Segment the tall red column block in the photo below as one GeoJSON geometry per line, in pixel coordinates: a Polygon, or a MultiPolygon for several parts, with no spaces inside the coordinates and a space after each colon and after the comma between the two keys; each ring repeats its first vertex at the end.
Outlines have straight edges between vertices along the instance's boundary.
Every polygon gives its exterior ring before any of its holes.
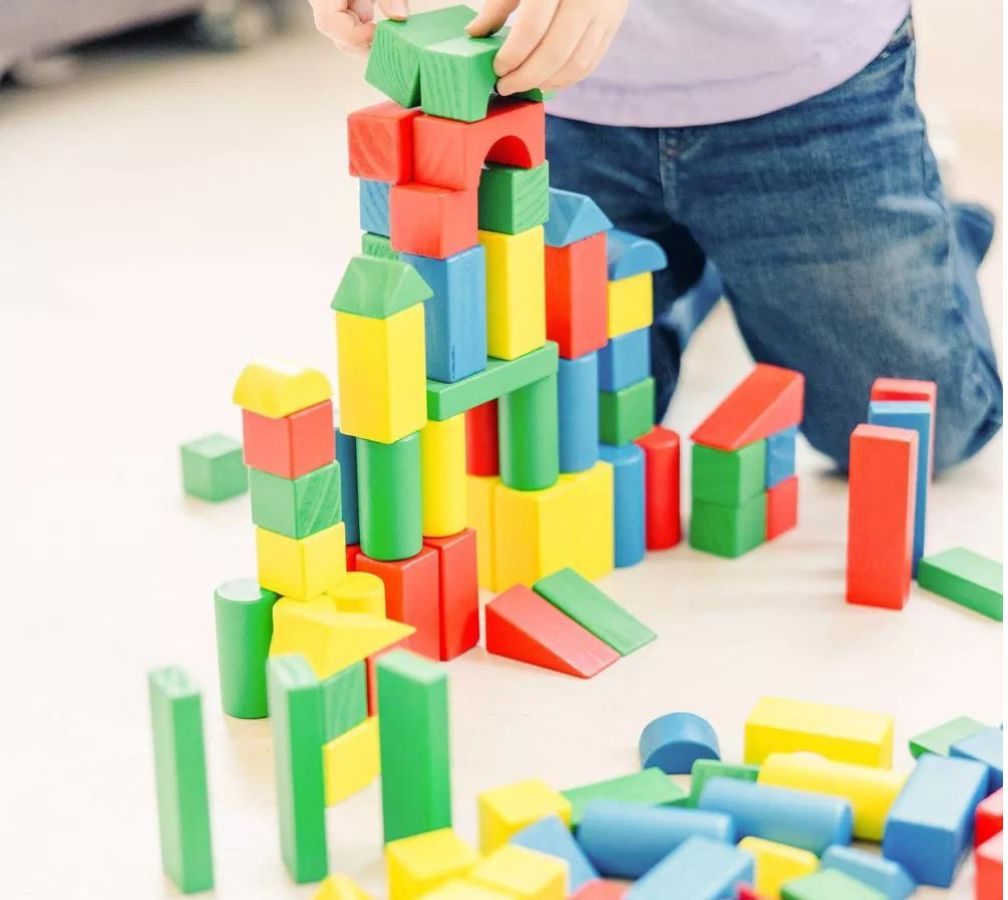
{"type": "Polygon", "coordinates": [[[369,572],[381,578],[385,586],[386,614],[388,618],[411,625],[416,629],[415,633],[404,640],[402,647],[435,660],[439,658],[440,627],[439,616],[439,584],[438,555],[435,550],[425,547],[417,554],[407,559],[392,561],[379,561],[359,552],[356,561],[356,571],[369,572]]]}
{"type": "Polygon", "coordinates": [[[545,251],[547,338],[558,343],[560,357],[572,359],[603,348],[607,341],[607,235],[603,232],[561,247],[546,246],[545,251]]]}
{"type": "Polygon", "coordinates": [[[861,423],[851,435],[850,450],[846,602],[892,609],[902,609],[909,597],[914,521],[918,435],[915,431],[861,423]]]}
{"type": "Polygon", "coordinates": [[[486,476],[494,476],[499,474],[499,442],[497,401],[493,400],[468,410],[465,414],[466,434],[466,451],[467,473],[471,475],[486,476]]]}
{"type": "Polygon", "coordinates": [[[650,432],[634,441],[644,452],[645,482],[645,524],[646,544],[647,550],[657,550],[670,548],[678,544],[682,537],[680,510],[680,473],[681,469],[680,438],[676,432],[656,425],[650,432]]]}
{"type": "Polygon", "coordinates": [[[414,144],[413,139],[413,121],[420,114],[420,110],[403,108],[393,101],[387,101],[351,113],[348,118],[348,149],[350,174],[356,177],[396,184],[411,181],[413,177],[414,144]]]}
{"type": "Polygon", "coordinates": [[[270,418],[243,409],[243,449],[244,461],[249,467],[287,479],[294,479],[334,461],[332,403],[328,400],[282,418],[270,418]]]}
{"type": "Polygon", "coordinates": [[[424,545],[438,553],[439,571],[439,658],[443,661],[451,660],[477,645],[480,635],[476,532],[470,528],[455,535],[437,538],[424,537],[424,545]]]}

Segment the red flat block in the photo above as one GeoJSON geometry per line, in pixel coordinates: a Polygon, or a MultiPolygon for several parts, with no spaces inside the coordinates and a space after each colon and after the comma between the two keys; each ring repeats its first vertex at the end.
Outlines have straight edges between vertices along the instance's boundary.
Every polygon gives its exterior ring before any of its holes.
{"type": "Polygon", "coordinates": [[[768,541],[796,527],[798,520],[798,506],[799,484],[797,476],[792,476],[767,490],[766,509],[766,540],[768,541]]]}
{"type": "Polygon", "coordinates": [[[479,606],[479,591],[477,573],[477,547],[475,530],[467,529],[455,535],[437,538],[425,536],[423,544],[438,553],[439,577],[439,658],[443,661],[451,660],[477,645],[480,637],[479,606]]]}
{"type": "Polygon", "coordinates": [[[590,678],[620,658],[618,653],[564,614],[529,588],[522,585],[516,585],[489,602],[485,609],[486,650],[490,653],[583,678],[590,678]]]}
{"type": "Polygon", "coordinates": [[[930,381],[879,377],[875,380],[872,386],[870,396],[870,401],[909,401],[926,402],[930,405],[931,419],[929,466],[929,478],[933,477],[934,453],[937,407],[937,386],[935,382],[930,381]]]}
{"type": "Polygon", "coordinates": [[[388,618],[414,626],[416,632],[404,640],[400,646],[435,660],[439,659],[439,588],[438,555],[435,550],[425,547],[418,554],[405,560],[379,561],[359,552],[356,562],[356,571],[373,573],[381,578],[385,586],[386,614],[388,618]]]}
{"type": "Polygon", "coordinates": [[[413,177],[413,158],[414,154],[413,121],[420,114],[420,110],[403,108],[393,101],[387,101],[351,113],[348,119],[348,149],[350,174],[357,177],[396,184],[411,181],[413,177]]]}
{"type": "Polygon", "coordinates": [[[646,546],[648,550],[668,549],[678,544],[682,537],[680,511],[680,438],[676,432],[656,425],[649,433],[633,442],[644,451],[645,483],[645,514],[646,546]]]}
{"type": "Polygon", "coordinates": [[[455,189],[477,189],[484,161],[524,168],[531,168],[545,162],[545,117],[543,104],[534,102],[502,102],[492,105],[485,119],[469,123],[426,115],[422,115],[413,120],[414,144],[414,179],[420,183],[455,189]]]}
{"type": "Polygon", "coordinates": [[[346,547],[346,568],[347,572],[351,572],[356,571],[357,560],[361,552],[360,545],[358,544],[348,544],[346,547]]]}
{"type": "Polygon", "coordinates": [[[393,250],[442,259],[477,245],[478,195],[475,189],[467,191],[447,189],[418,183],[394,185],[390,192],[390,239],[393,250]]]}
{"type": "Polygon", "coordinates": [[[852,432],[850,448],[846,602],[892,609],[902,609],[909,597],[914,519],[918,436],[916,431],[873,425],[861,424],[852,432]]]}
{"type": "Polygon", "coordinates": [[[569,900],[622,900],[629,888],[616,882],[600,879],[596,879],[585,883],[577,892],[570,895],[569,900]]]}
{"type": "Polygon", "coordinates": [[[694,442],[718,449],[732,451],[801,423],[803,412],[805,378],[800,372],[766,364],[758,364],[750,374],[711,414],[690,436],[694,442]]]}
{"type": "Polygon", "coordinates": [[[471,475],[494,476],[499,474],[499,442],[497,401],[493,400],[472,408],[465,412],[467,473],[471,475]]]}
{"type": "Polygon", "coordinates": [[[978,846],[1003,829],[1003,788],[984,799],[977,807],[975,816],[974,839],[974,846],[978,846]]]}
{"type": "Polygon", "coordinates": [[[1002,900],[1004,879],[1003,872],[1003,831],[990,838],[976,849],[974,854],[975,862],[975,900],[1002,900]]]}
{"type": "Polygon", "coordinates": [[[243,410],[243,456],[247,466],[288,479],[294,479],[333,461],[335,456],[333,433],[333,414],[331,401],[326,401],[279,419],[268,418],[247,410],[243,410]]]}
{"type": "Polygon", "coordinates": [[[567,359],[576,358],[604,347],[607,341],[607,245],[605,233],[600,233],[562,247],[545,247],[547,338],[558,343],[560,356],[567,359]]]}

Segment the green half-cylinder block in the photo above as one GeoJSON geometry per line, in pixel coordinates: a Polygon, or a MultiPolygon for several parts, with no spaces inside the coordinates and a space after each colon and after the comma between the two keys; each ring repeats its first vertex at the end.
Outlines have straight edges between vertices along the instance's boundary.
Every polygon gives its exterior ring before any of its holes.
{"type": "Polygon", "coordinates": [[[378,701],[380,708],[379,733],[384,842],[451,826],[451,797],[447,675],[442,667],[407,651],[396,650],[381,656],[376,665],[378,701]]]}
{"type": "Polygon", "coordinates": [[[692,447],[692,495],[694,499],[727,506],[738,506],[764,490],[765,478],[766,441],[762,440],[745,446],[735,451],[725,451],[694,443],[692,447]]]}
{"type": "Polygon", "coordinates": [[[340,466],[335,460],[296,479],[288,479],[255,469],[250,470],[250,485],[252,520],[258,526],[297,539],[301,539],[331,526],[342,520],[340,466]]]}
{"type": "Polygon", "coordinates": [[[547,488],[556,483],[559,473],[557,377],[555,373],[502,396],[498,404],[499,457],[500,473],[503,484],[513,489],[529,491],[547,488]]]}
{"type": "Polygon", "coordinates": [[[655,383],[653,377],[648,377],[614,392],[599,391],[599,438],[601,443],[617,446],[627,444],[649,432],[654,427],[655,401],[655,383]]]}
{"type": "Polygon", "coordinates": [[[229,581],[217,587],[214,596],[218,665],[222,706],[226,714],[238,718],[265,718],[268,714],[266,679],[266,663],[273,631],[272,610],[279,595],[260,587],[256,579],[246,578],[229,581]]]}
{"type": "Polygon", "coordinates": [[[725,763],[719,760],[699,759],[692,764],[690,790],[688,806],[696,807],[704,786],[711,779],[717,777],[756,782],[761,768],[756,765],[733,764],[725,763]]]}
{"type": "Polygon", "coordinates": [[[729,558],[736,558],[765,542],[766,528],[766,494],[761,492],[740,506],[727,506],[693,499],[690,529],[690,545],[696,549],[729,558]]]}
{"type": "Polygon", "coordinates": [[[420,439],[418,431],[390,444],[386,444],[361,438],[357,439],[359,526],[360,547],[364,554],[374,559],[388,561],[406,559],[419,553],[422,548],[422,509],[420,439]]]}
{"type": "Polygon", "coordinates": [[[570,789],[560,792],[571,803],[571,816],[570,827],[575,828],[579,824],[585,808],[590,802],[598,800],[612,800],[648,806],[661,806],[675,804],[686,796],[685,790],[658,768],[648,768],[636,773],[570,789]]]}
{"type": "Polygon", "coordinates": [[[432,291],[413,266],[399,259],[384,259],[366,255],[360,255],[352,259],[346,269],[330,305],[333,310],[373,318],[387,318],[426,300],[432,296],[432,291]]]}
{"type": "Polygon", "coordinates": [[[361,238],[361,251],[366,256],[383,259],[396,260],[400,259],[399,255],[391,246],[390,238],[368,232],[363,232],[361,238]]]}
{"type": "Polygon", "coordinates": [[[814,873],[787,882],[782,885],[780,895],[783,900],[886,900],[886,895],[873,887],[837,869],[822,869],[814,873]]]}
{"type": "Polygon", "coordinates": [[[212,889],[214,880],[201,701],[201,695],[185,671],[177,667],[168,667],[148,673],[148,690],[153,741],[161,852],[163,869],[183,894],[212,889]]]}
{"type": "Polygon", "coordinates": [[[218,502],[244,493],[247,488],[247,469],[243,460],[241,442],[222,434],[212,434],[181,445],[180,451],[183,485],[186,494],[212,502],[218,502]]]}
{"type": "Polygon", "coordinates": [[[919,562],[917,578],[919,585],[923,588],[998,621],[1003,621],[1003,567],[1001,563],[964,548],[955,548],[925,557],[919,562]]]}
{"type": "Polygon", "coordinates": [[[526,169],[489,163],[482,172],[478,193],[479,229],[514,235],[523,232],[546,222],[549,215],[549,172],[548,161],[538,166],[526,169]]]}
{"type": "Polygon", "coordinates": [[[931,753],[937,755],[948,756],[952,745],[982,731],[986,730],[989,726],[969,717],[964,716],[953,719],[910,738],[909,747],[911,754],[915,759],[926,753],[931,753]]]}
{"type": "Polygon", "coordinates": [[[323,713],[323,735],[326,742],[340,736],[363,722],[367,716],[367,696],[366,669],[364,661],[359,661],[334,674],[321,682],[323,713]]]}

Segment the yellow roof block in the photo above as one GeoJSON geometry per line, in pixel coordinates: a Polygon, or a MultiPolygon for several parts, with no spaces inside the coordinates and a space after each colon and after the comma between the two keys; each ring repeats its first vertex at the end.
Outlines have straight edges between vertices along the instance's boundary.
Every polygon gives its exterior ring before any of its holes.
{"type": "Polygon", "coordinates": [[[309,368],[299,368],[276,363],[253,363],[246,366],[240,375],[234,389],[233,402],[242,408],[269,418],[282,418],[331,398],[332,392],[328,379],[322,372],[309,368]]]}
{"type": "Polygon", "coordinates": [[[749,836],[740,841],[738,846],[752,855],[755,863],[755,888],[760,895],[772,898],[779,897],[782,885],[790,880],[814,873],[819,867],[819,861],[816,855],[808,851],[771,841],[749,836]]]}
{"type": "Polygon", "coordinates": [[[373,900],[372,896],[359,887],[347,875],[333,874],[320,883],[316,892],[312,900],[373,900]]]}
{"type": "Polygon", "coordinates": [[[385,849],[389,891],[389,900],[418,900],[440,885],[465,875],[476,865],[480,858],[476,850],[449,827],[389,842],[385,849]]]}
{"type": "Polygon", "coordinates": [[[373,782],[380,772],[379,742],[376,716],[371,716],[353,728],[323,745],[323,765],[326,800],[326,805],[335,805],[373,782]]]}
{"type": "Polygon", "coordinates": [[[470,877],[475,881],[519,900],[564,900],[568,881],[568,864],[564,860],[515,845],[508,844],[501,847],[485,858],[473,870],[470,877]]]}
{"type": "Polygon", "coordinates": [[[480,846],[483,853],[488,853],[506,844],[513,835],[527,826],[547,816],[557,815],[569,826],[571,815],[571,804],[565,797],[537,778],[524,781],[482,792],[477,798],[479,818],[480,846]]]}

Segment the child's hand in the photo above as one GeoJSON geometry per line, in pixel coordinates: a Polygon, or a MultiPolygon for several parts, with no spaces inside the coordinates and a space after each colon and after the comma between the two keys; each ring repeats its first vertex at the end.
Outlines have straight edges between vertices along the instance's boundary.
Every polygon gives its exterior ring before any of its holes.
{"type": "Polygon", "coordinates": [[[408,14],[407,0],[309,0],[313,9],[315,24],[318,30],[331,39],[339,49],[352,54],[365,54],[371,46],[375,29],[374,16],[375,4],[388,18],[405,19],[408,14]]]}
{"type": "Polygon", "coordinates": [[[482,10],[467,28],[470,35],[484,36],[500,28],[510,13],[518,9],[514,23],[495,60],[495,71],[499,78],[496,90],[505,95],[539,88],[550,90],[571,85],[588,75],[602,59],[624,16],[628,0],[486,0],[482,10]]]}

